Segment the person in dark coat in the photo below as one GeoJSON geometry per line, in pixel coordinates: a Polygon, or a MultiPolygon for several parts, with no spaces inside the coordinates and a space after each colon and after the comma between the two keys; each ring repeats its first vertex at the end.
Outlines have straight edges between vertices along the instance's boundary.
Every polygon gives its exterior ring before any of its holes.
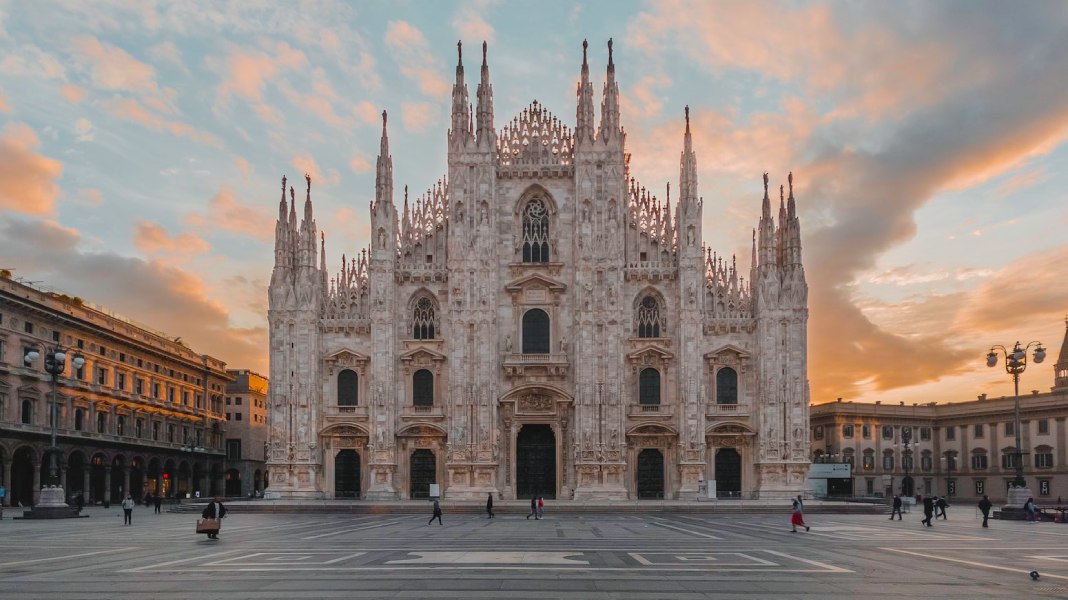
{"type": "Polygon", "coordinates": [[[898,520],[902,520],[902,501],[900,495],[895,495],[893,499],[892,510],[891,516],[889,520],[894,520],[894,516],[896,513],[898,520]]]}
{"type": "Polygon", "coordinates": [[[533,515],[537,521],[538,518],[537,507],[537,498],[532,496],[530,506],[531,511],[526,518],[529,519],[533,515]]]}
{"type": "Polygon", "coordinates": [[[943,520],[947,520],[946,509],[948,507],[948,503],[943,495],[937,499],[936,506],[943,520]]]}
{"type": "Polygon", "coordinates": [[[992,504],[987,495],[984,495],[982,500],[979,501],[978,506],[983,516],[983,520],[982,527],[988,527],[988,521],[990,509],[992,508],[992,504]]]}
{"type": "MultiPolygon", "coordinates": [[[[223,504],[221,498],[215,498],[207,505],[202,513],[202,517],[206,519],[221,519],[226,516],[227,510],[223,504]]],[[[210,539],[218,539],[218,532],[214,533],[208,533],[207,536],[210,539]]]]}
{"type": "Polygon", "coordinates": [[[443,526],[442,519],[442,511],[440,507],[439,501],[435,499],[433,502],[433,510],[431,519],[428,521],[428,525],[432,524],[435,518],[439,521],[439,526],[443,526]]]}
{"type": "Polygon", "coordinates": [[[933,527],[931,522],[933,517],[934,507],[934,501],[931,496],[923,497],[923,510],[925,518],[921,523],[929,527],[933,527]]]}
{"type": "Polygon", "coordinates": [[[159,515],[161,512],[162,497],[157,493],[153,495],[154,512],[159,515]]]}
{"type": "Polygon", "coordinates": [[[488,518],[492,519],[494,517],[493,506],[493,502],[492,493],[489,493],[487,499],[486,506],[486,510],[488,514],[488,518]]]}

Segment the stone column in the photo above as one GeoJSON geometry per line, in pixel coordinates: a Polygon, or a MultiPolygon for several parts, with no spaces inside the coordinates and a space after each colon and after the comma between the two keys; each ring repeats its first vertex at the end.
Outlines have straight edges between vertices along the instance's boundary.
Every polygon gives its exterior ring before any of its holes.
{"type": "Polygon", "coordinates": [[[129,466],[122,467],[123,475],[123,500],[126,494],[132,494],[130,487],[130,470],[129,466]]]}
{"type": "Polygon", "coordinates": [[[67,475],[67,468],[60,466],[59,469],[59,483],[60,487],[66,490],[67,486],[67,481],[66,483],[67,475]]]}
{"type": "Polygon", "coordinates": [[[5,503],[10,506],[11,488],[11,471],[13,460],[9,458],[3,461],[3,466],[2,481],[4,486],[8,489],[6,498],[0,498],[0,505],[5,503]]]}
{"type": "Polygon", "coordinates": [[[105,473],[104,490],[104,496],[102,500],[105,500],[110,503],[111,501],[111,476],[112,466],[105,466],[104,469],[105,473]]]}
{"type": "Polygon", "coordinates": [[[33,463],[33,482],[32,486],[33,492],[33,503],[34,505],[38,504],[40,497],[41,479],[40,474],[41,464],[38,460],[33,463]]]}
{"type": "Polygon", "coordinates": [[[83,486],[82,490],[83,497],[86,503],[88,503],[90,496],[90,478],[91,464],[85,466],[82,471],[83,473],[83,486]]]}

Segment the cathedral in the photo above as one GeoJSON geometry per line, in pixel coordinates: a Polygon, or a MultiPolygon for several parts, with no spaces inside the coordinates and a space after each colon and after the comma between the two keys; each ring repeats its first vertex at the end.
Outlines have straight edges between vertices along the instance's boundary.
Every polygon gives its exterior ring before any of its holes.
{"type": "Polygon", "coordinates": [[[669,186],[663,201],[631,176],[620,112],[620,95],[610,40],[606,76],[597,116],[584,43],[573,126],[534,102],[501,129],[496,127],[485,43],[474,99],[469,97],[460,46],[447,137],[448,172],[417,198],[395,188],[384,111],[368,248],[328,272],[325,248],[314,218],[309,176],[302,217],[298,219],[295,191],[282,180],[269,299],[270,373],[270,498],[454,499],[529,498],[599,500],[695,498],[700,489],[722,498],[784,498],[802,491],[808,468],[807,292],[791,174],[774,219],[767,175],[748,277],[741,276],[736,260],[719,257],[706,246],[688,108],[680,126],[681,158],[674,205],[669,186]]]}

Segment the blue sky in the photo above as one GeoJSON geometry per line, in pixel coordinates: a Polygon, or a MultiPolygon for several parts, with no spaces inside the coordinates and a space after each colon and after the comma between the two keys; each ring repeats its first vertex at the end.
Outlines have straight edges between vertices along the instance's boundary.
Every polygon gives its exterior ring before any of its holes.
{"type": "MultiPolygon", "coordinates": [[[[945,401],[1008,393],[1007,377],[981,364],[989,345],[1038,338],[1059,349],[1067,310],[1068,184],[1068,4],[1050,3],[607,2],[594,3],[420,2],[141,2],[110,0],[90,3],[0,1],[0,265],[20,276],[93,301],[183,338],[234,366],[266,370],[265,292],[280,178],[311,172],[317,217],[327,236],[328,266],[364,247],[382,110],[389,110],[396,185],[418,196],[445,172],[445,139],[458,38],[463,40],[469,85],[475,83],[482,41],[487,40],[498,130],[534,99],[571,124],[583,40],[587,38],[598,97],[612,37],[634,176],[661,196],[666,182],[677,183],[683,106],[691,106],[705,216],[704,242],[720,254],[736,253],[746,270],[750,236],[758,216],[764,170],[776,186],[794,171],[810,286],[813,400],[945,401]]],[[[1053,374],[1046,364],[1024,375],[1027,389],[1048,389],[1053,374]]]]}

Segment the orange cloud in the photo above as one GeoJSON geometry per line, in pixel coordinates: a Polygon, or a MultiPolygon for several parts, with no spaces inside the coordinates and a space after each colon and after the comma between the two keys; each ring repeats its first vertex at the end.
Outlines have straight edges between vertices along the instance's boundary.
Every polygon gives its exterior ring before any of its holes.
{"type": "Polygon", "coordinates": [[[381,123],[381,110],[371,102],[363,101],[356,104],[353,108],[353,114],[362,122],[369,125],[376,125],[381,123]]]}
{"type": "Polygon", "coordinates": [[[82,88],[76,85],[67,83],[62,86],[61,92],[64,98],[69,102],[73,104],[79,103],[86,97],[86,91],[82,88]]]}
{"type": "Polygon", "coordinates": [[[164,118],[150,111],[135,99],[129,98],[114,98],[104,102],[103,106],[115,117],[132,121],[153,130],[165,130],[176,136],[189,138],[202,143],[217,147],[223,146],[221,140],[213,134],[200,131],[189,124],[164,118]]]}
{"type": "Polygon", "coordinates": [[[147,255],[170,254],[190,255],[201,254],[210,250],[210,245],[204,240],[192,232],[184,232],[172,237],[161,224],[140,220],[135,224],[134,244],[137,249],[147,255]]]}
{"type": "Polygon", "coordinates": [[[385,41],[404,75],[417,83],[424,94],[437,98],[445,98],[450,94],[451,86],[442,76],[441,62],[432,54],[428,43],[420,30],[405,21],[392,21],[387,26],[385,41]]]}
{"type": "Polygon", "coordinates": [[[414,132],[421,132],[426,130],[429,126],[433,118],[434,105],[429,103],[403,102],[401,106],[402,113],[401,118],[403,126],[407,131],[414,132]]]}
{"type": "Polygon", "coordinates": [[[313,184],[317,183],[322,185],[331,186],[337,186],[340,180],[340,173],[335,169],[327,169],[325,172],[321,171],[315,160],[310,155],[302,155],[293,158],[292,165],[302,173],[311,175],[313,184]]]}
{"type": "Polygon", "coordinates": [[[0,112],[7,113],[11,111],[10,107],[8,103],[6,95],[0,90],[0,112]]]}
{"type": "Polygon", "coordinates": [[[206,215],[193,213],[187,216],[185,222],[206,231],[223,230],[248,236],[261,241],[269,240],[273,237],[274,223],[273,216],[264,212],[263,207],[250,205],[240,201],[230,189],[224,187],[209,201],[206,215]]]}
{"type": "Polygon", "coordinates": [[[359,173],[366,173],[372,171],[374,167],[368,158],[362,155],[354,155],[350,162],[350,166],[353,171],[359,173]]]}
{"type": "Polygon", "coordinates": [[[294,49],[285,42],[279,42],[273,46],[273,54],[260,50],[246,50],[236,47],[232,47],[224,65],[218,68],[224,81],[217,87],[220,100],[227,101],[233,94],[248,100],[259,102],[262,101],[264,87],[267,81],[282,71],[295,69],[307,65],[307,59],[303,52],[294,49]]]}
{"type": "Polygon", "coordinates": [[[120,48],[102,42],[91,36],[79,36],[73,42],[77,58],[86,60],[89,64],[93,82],[99,89],[150,92],[156,91],[155,71],[152,67],[136,59],[120,48]]]}
{"type": "Polygon", "coordinates": [[[248,176],[252,171],[252,167],[250,163],[244,158],[239,156],[235,156],[233,160],[236,166],[243,176],[248,176]]]}
{"type": "Polygon", "coordinates": [[[79,202],[87,206],[96,207],[100,206],[103,202],[103,198],[101,192],[94,188],[87,188],[79,191],[79,202]]]}
{"type": "Polygon", "coordinates": [[[60,191],[57,182],[63,170],[63,163],[59,161],[36,153],[34,149],[39,145],[39,138],[29,126],[19,123],[12,123],[7,126],[0,138],[0,187],[3,191],[0,195],[0,207],[30,215],[53,215],[55,199],[60,191]]]}

